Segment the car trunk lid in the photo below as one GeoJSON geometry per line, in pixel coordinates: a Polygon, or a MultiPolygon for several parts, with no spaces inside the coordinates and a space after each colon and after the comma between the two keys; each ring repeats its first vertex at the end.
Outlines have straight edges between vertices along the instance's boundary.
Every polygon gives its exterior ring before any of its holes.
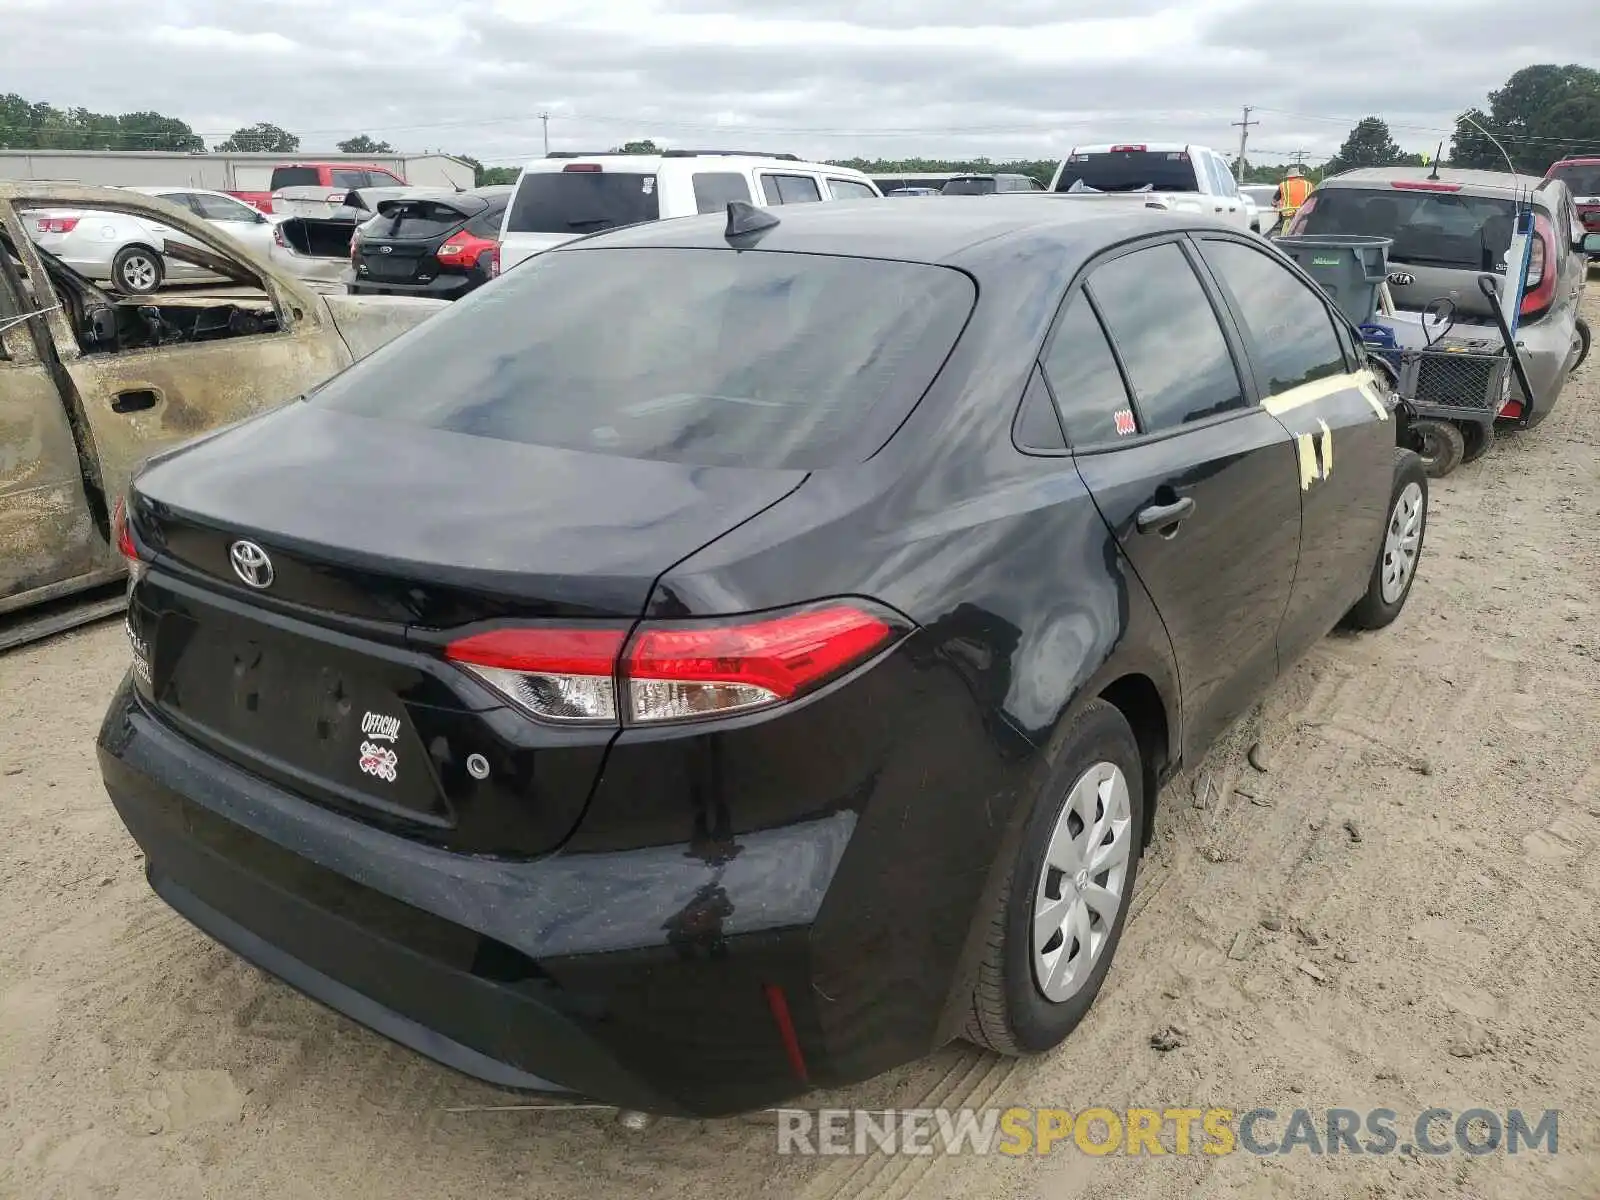
{"type": "Polygon", "coordinates": [[[420,839],[475,853],[534,855],[557,846],[579,818],[613,728],[542,726],[512,709],[468,672],[445,662],[440,647],[456,633],[505,621],[586,621],[631,626],[662,571],[792,491],[805,474],[643,462],[412,427],[300,405],[232,428],[172,461],[157,461],[135,483],[132,524],[155,564],[135,589],[128,620],[148,676],[140,685],[154,709],[194,740],[247,769],[309,798],[420,839]]]}

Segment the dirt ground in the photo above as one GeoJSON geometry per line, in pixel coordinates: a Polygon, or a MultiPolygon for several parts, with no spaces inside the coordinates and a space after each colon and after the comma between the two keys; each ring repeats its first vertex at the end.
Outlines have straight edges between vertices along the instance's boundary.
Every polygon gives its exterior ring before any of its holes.
{"type": "MultiPolygon", "coordinates": [[[[310,1003],[217,947],[158,902],[144,884],[139,856],[102,793],[91,746],[104,704],[129,657],[115,622],[0,657],[0,1197],[319,1197],[795,1196],[1068,1197],[1593,1197],[1600,1194],[1600,721],[1600,365],[1575,377],[1553,418],[1436,485],[1421,575],[1402,621],[1382,634],[1328,638],[1194,772],[1167,788],[1131,924],[1098,1006],[1068,1044],[1041,1061],[1007,1062],[953,1045],[925,1062],[818,1103],[875,1107],[1036,1104],[1067,1107],[1394,1108],[1405,1120],[1428,1107],[1562,1109],[1559,1153],[1430,1158],[1085,1157],[779,1158],[772,1116],[703,1123],[665,1121],[630,1135],[603,1112],[449,1112],[505,1100],[310,1003]],[[1183,1044],[1160,1053],[1150,1035],[1174,1024],[1183,1044]],[[1244,752],[1259,740],[1269,772],[1254,770],[1244,752]]],[[[1600,288],[1590,285],[1589,316],[1600,327],[1600,288]]]]}

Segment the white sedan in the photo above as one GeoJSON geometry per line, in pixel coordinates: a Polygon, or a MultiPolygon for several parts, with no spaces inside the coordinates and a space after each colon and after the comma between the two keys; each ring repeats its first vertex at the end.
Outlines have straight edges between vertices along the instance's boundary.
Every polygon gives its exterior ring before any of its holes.
{"type": "MultiPolygon", "coordinates": [[[[33,236],[38,245],[81,274],[95,281],[108,281],[116,291],[133,296],[155,293],[166,281],[203,280],[211,277],[199,268],[164,255],[167,240],[193,244],[162,222],[144,216],[87,209],[48,209],[29,212],[33,236]]],[[[163,199],[202,219],[262,259],[268,258],[272,245],[273,218],[224,193],[193,188],[141,187],[127,189],[163,199]]]]}

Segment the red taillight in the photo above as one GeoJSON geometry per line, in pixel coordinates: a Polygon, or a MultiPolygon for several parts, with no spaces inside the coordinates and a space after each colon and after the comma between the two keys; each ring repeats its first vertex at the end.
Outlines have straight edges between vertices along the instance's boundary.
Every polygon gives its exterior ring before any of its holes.
{"type": "Polygon", "coordinates": [[[603,171],[602,164],[580,163],[571,163],[564,166],[563,171],[567,173],[598,173],[603,171]]]}
{"type": "Polygon", "coordinates": [[[521,628],[490,631],[449,644],[445,658],[461,665],[529,713],[543,719],[574,723],[615,722],[617,713],[614,672],[627,632],[622,629],[521,628]]]}
{"type": "Polygon", "coordinates": [[[1110,148],[1110,153],[1131,152],[1142,152],[1146,151],[1146,145],[1142,144],[1125,144],[1123,145],[1115,145],[1110,148]]]}
{"type": "Polygon", "coordinates": [[[835,606],[747,624],[686,626],[679,628],[642,628],[630,645],[624,672],[628,686],[629,716],[636,721],[678,720],[761,707],[792,698],[854,665],[884,645],[894,633],[886,621],[850,606],[835,606]]]}
{"type": "Polygon", "coordinates": [[[1524,407],[1522,401],[1517,399],[1508,399],[1498,414],[1499,418],[1510,419],[1521,419],[1524,407]]]}
{"type": "Polygon", "coordinates": [[[128,520],[125,502],[119,498],[113,508],[111,528],[112,541],[125,561],[130,574],[130,582],[137,582],[143,575],[148,566],[139,552],[128,520]]]}
{"type": "Polygon", "coordinates": [[[80,218],[72,217],[60,217],[56,218],[40,218],[37,222],[37,231],[41,234],[64,234],[71,233],[79,222],[80,218]]]}
{"type": "Polygon", "coordinates": [[[445,655],[536,718],[561,722],[658,723],[714,717],[769,707],[802,695],[858,665],[890,643],[902,630],[888,618],[845,603],[758,620],[709,620],[666,626],[642,625],[625,647],[626,630],[534,627],[497,630],[450,643],[445,655]]]}
{"type": "Polygon", "coordinates": [[[1525,318],[1538,316],[1550,307],[1555,295],[1557,272],[1554,268],[1555,246],[1553,231],[1547,219],[1542,214],[1536,214],[1534,233],[1530,248],[1530,256],[1525,290],[1519,314],[1525,318]]]}
{"type": "Polygon", "coordinates": [[[1392,189],[1407,191],[1444,192],[1457,192],[1461,190],[1461,184],[1438,181],[1402,181],[1392,181],[1390,185],[1392,189]]]}
{"type": "Polygon", "coordinates": [[[465,268],[477,266],[480,256],[495,245],[490,240],[462,232],[452,237],[436,251],[436,257],[441,265],[465,268]]]}

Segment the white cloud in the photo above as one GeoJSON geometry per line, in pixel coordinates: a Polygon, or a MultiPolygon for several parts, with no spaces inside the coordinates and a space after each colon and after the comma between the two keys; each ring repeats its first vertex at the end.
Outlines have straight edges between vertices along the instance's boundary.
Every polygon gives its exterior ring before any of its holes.
{"type": "Polygon", "coordinates": [[[178,115],[215,143],[241,125],[268,120],[299,133],[308,152],[363,131],[407,149],[447,149],[507,162],[539,153],[545,110],[556,148],[600,148],[641,136],[676,146],[728,143],[813,155],[1051,157],[1080,142],[1145,138],[1236,146],[1239,105],[1257,105],[1252,157],[1299,149],[1326,155],[1361,115],[1383,114],[1404,146],[1429,149],[1455,116],[1527,63],[1600,60],[1600,27],[1589,0],[1544,0],[1534,20],[1492,0],[1457,0],[1445,22],[1433,6],[1383,0],[1324,0],[1312,7],[1267,0],[931,0],[495,0],[466,7],[416,0],[73,0],[70,22],[41,0],[8,0],[0,6],[0,86],[33,99],[112,112],[152,109],[178,115]]]}

